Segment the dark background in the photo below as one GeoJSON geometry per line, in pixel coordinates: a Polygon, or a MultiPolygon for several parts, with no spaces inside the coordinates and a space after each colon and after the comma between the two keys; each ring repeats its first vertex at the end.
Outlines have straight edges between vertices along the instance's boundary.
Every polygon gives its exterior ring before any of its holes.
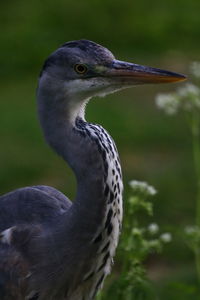
{"type": "MultiPolygon", "coordinates": [[[[82,38],[90,39],[107,47],[120,59],[185,73],[189,75],[188,66],[191,61],[200,60],[200,0],[170,0],[166,1],[156,0],[151,1],[109,0],[54,1],[50,0],[20,1],[2,1],[0,5],[0,136],[1,141],[0,154],[0,194],[25,185],[45,184],[54,186],[73,198],[75,193],[75,181],[72,173],[62,160],[53,153],[44,142],[37,118],[35,95],[38,74],[45,58],[60,45],[67,41],[82,38]]],[[[157,93],[173,91],[184,83],[167,85],[138,87],[99,99],[92,100],[87,109],[87,120],[101,124],[110,132],[117,144],[121,158],[125,187],[125,199],[129,192],[128,181],[132,179],[147,181],[159,191],[155,201],[155,214],[148,222],[157,222],[163,230],[181,231],[187,224],[194,224],[196,187],[192,156],[190,132],[183,115],[167,116],[156,108],[154,100],[157,93]]],[[[152,257],[148,262],[149,274],[161,290],[165,288],[169,279],[175,282],[185,281],[190,282],[196,281],[193,255],[183,242],[176,236],[161,256],[152,257]]],[[[182,288],[177,283],[177,290],[182,288]]],[[[171,295],[168,299],[174,299],[171,295]]]]}

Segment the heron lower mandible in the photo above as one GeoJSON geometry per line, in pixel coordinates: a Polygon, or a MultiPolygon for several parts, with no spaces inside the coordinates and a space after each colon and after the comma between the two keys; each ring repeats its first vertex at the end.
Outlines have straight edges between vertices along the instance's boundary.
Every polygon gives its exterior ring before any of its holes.
{"type": "Polygon", "coordinates": [[[116,60],[112,53],[105,48],[93,42],[86,40],[79,40],[66,43],[49,56],[44,65],[40,75],[37,93],[39,117],[47,143],[69,164],[75,174],[77,182],[77,191],[75,199],[72,203],[66,196],[54,188],[46,186],[36,186],[21,188],[0,197],[0,300],[92,300],[103,283],[110,270],[112,261],[118,241],[122,220],[122,193],[123,189],[121,169],[117,150],[114,142],[107,132],[100,126],[89,123],[85,120],[85,106],[93,96],[102,96],[137,84],[174,82],[184,80],[185,76],[171,72],[116,60]]]}

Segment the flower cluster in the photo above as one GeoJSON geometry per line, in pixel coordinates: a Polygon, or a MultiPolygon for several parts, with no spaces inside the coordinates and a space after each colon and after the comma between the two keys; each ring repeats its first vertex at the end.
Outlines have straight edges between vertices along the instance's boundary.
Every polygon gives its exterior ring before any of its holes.
{"type": "Polygon", "coordinates": [[[158,224],[154,223],[150,223],[152,224],[149,224],[148,228],[147,228],[150,234],[153,235],[158,233],[159,229],[159,228],[158,224]]]}
{"type": "Polygon", "coordinates": [[[167,243],[171,242],[172,238],[172,237],[171,233],[166,232],[166,233],[161,234],[160,238],[163,243],[167,243]]]}
{"type": "Polygon", "coordinates": [[[132,251],[132,253],[138,253],[140,258],[146,256],[153,251],[160,251],[164,243],[169,243],[172,238],[171,234],[167,232],[163,233],[160,233],[160,229],[157,223],[151,223],[146,227],[142,227],[138,226],[137,216],[137,212],[142,211],[146,213],[150,216],[154,215],[153,214],[153,207],[152,198],[157,192],[155,188],[147,183],[141,181],[133,180],[129,183],[132,190],[132,194],[128,201],[129,208],[128,211],[129,217],[132,219],[131,222],[128,222],[128,227],[132,227],[128,238],[128,242],[126,246],[126,250],[132,251]]]}
{"type": "Polygon", "coordinates": [[[176,113],[179,107],[179,100],[176,94],[158,94],[156,98],[156,104],[158,108],[165,111],[168,115],[172,115],[176,113]]]}
{"type": "Polygon", "coordinates": [[[189,226],[186,226],[185,228],[185,232],[186,240],[190,248],[197,249],[195,248],[200,246],[200,228],[196,225],[191,226],[193,225],[189,226]]]}
{"type": "MultiPolygon", "coordinates": [[[[187,83],[187,84],[178,89],[175,93],[165,94],[159,94],[156,98],[156,103],[157,107],[161,109],[167,113],[167,114],[172,115],[178,112],[178,110],[183,110],[189,112],[196,110],[200,110],[200,88],[197,86],[191,83],[187,83]]],[[[200,62],[196,62],[191,65],[191,71],[193,76],[200,79],[200,62]]]]}
{"type": "Polygon", "coordinates": [[[133,214],[137,212],[143,210],[144,212],[145,210],[148,215],[152,215],[153,213],[153,206],[151,201],[148,201],[148,198],[153,196],[157,193],[156,189],[152,186],[148,185],[146,182],[136,181],[138,180],[133,180],[129,182],[129,184],[132,190],[132,196],[128,199],[130,212],[133,214]]]}
{"type": "MultiPolygon", "coordinates": [[[[159,228],[158,224],[154,223],[152,223],[148,225],[147,230],[151,235],[155,235],[158,234],[159,230],[159,228]]],[[[171,233],[167,232],[163,233],[159,236],[160,241],[164,243],[168,243],[171,242],[172,238],[172,237],[171,233]]]]}
{"type": "Polygon", "coordinates": [[[152,186],[148,184],[145,182],[134,180],[133,180],[129,182],[130,186],[131,186],[132,190],[135,194],[142,194],[146,196],[153,196],[157,193],[156,189],[152,186]]]}

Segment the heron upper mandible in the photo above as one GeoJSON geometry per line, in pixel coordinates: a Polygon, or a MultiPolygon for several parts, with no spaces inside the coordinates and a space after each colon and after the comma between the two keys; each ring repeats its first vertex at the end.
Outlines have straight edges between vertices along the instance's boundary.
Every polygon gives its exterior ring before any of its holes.
{"type": "Polygon", "coordinates": [[[174,82],[184,80],[185,76],[176,73],[117,60],[109,50],[91,41],[85,40],[67,42],[50,55],[46,61],[40,74],[37,92],[39,119],[47,142],[69,165],[75,173],[77,184],[77,191],[75,199],[72,203],[64,194],[49,186],[34,186],[21,188],[0,197],[0,300],[92,300],[102,285],[111,268],[112,261],[118,241],[122,220],[122,195],[123,189],[121,169],[117,150],[113,140],[104,128],[98,125],[89,123],[85,120],[85,106],[93,96],[102,96],[137,84],[174,82]]]}

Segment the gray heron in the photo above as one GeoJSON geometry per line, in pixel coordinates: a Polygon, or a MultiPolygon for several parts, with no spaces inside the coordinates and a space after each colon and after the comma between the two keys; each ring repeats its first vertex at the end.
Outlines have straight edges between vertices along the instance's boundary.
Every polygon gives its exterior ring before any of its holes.
{"type": "Polygon", "coordinates": [[[0,300],[92,300],[103,284],[105,277],[109,274],[117,245],[122,221],[122,195],[123,189],[121,169],[117,149],[113,140],[104,128],[98,125],[89,123],[85,120],[85,110],[87,102],[94,96],[102,96],[137,84],[174,82],[184,80],[185,76],[180,74],[163,70],[117,60],[109,50],[91,41],[85,40],[78,40],[65,43],[49,56],[45,62],[39,77],[37,93],[39,118],[46,141],[69,165],[75,174],[77,182],[77,190],[75,199],[72,203],[65,195],[52,187],[39,185],[17,189],[0,197],[0,300]]]}

